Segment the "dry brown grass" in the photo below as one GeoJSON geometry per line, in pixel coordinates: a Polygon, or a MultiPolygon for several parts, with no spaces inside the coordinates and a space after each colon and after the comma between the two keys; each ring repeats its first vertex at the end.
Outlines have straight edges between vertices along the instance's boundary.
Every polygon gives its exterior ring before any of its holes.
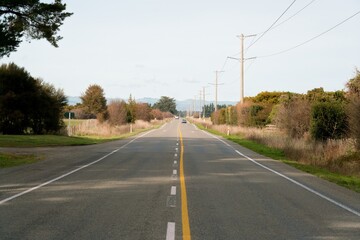
{"type": "Polygon", "coordinates": [[[205,123],[201,120],[195,120],[193,121],[225,134],[229,131],[232,135],[238,135],[244,138],[275,148],[282,150],[289,159],[303,163],[328,169],[330,171],[353,176],[360,176],[360,154],[357,154],[355,150],[355,143],[352,139],[334,140],[329,140],[325,142],[317,142],[312,140],[306,133],[303,138],[290,138],[283,132],[277,129],[255,128],[242,127],[238,126],[214,125],[207,121],[205,123]]]}
{"type": "MultiPolygon", "coordinates": [[[[130,128],[131,128],[130,124],[121,125],[117,126],[111,126],[108,122],[100,123],[95,119],[89,119],[91,120],[86,120],[79,124],[74,126],[71,126],[70,130],[69,135],[80,136],[88,136],[107,137],[105,138],[113,137],[117,137],[125,134],[130,133],[130,128]]],[[[153,121],[149,122],[138,120],[132,125],[132,130],[134,131],[142,129],[146,129],[156,126],[154,125],[159,125],[162,121],[153,121]]]]}

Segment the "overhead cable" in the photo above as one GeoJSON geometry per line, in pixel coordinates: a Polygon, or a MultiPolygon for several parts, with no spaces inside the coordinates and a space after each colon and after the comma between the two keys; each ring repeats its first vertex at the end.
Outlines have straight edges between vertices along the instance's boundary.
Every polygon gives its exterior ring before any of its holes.
{"type": "Polygon", "coordinates": [[[285,10],[270,26],[267,30],[263,32],[260,36],[247,47],[247,49],[254,45],[257,42],[272,28],[291,7],[297,0],[294,0],[285,10]]]}
{"type": "Polygon", "coordinates": [[[360,11],[357,12],[339,23],[323,32],[313,37],[306,41],[292,47],[278,52],[266,55],[256,57],[259,58],[263,58],[270,57],[282,54],[295,49],[308,43],[314,40],[327,33],[341,25],[352,18],[359,14],[360,14],[360,11]]]}

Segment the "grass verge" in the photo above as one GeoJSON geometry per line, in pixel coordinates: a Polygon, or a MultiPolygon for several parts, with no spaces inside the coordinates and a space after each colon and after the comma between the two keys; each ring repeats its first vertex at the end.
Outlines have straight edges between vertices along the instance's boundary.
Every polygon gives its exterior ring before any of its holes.
{"type": "Polygon", "coordinates": [[[0,168],[12,167],[20,165],[33,163],[38,161],[42,159],[42,158],[32,154],[22,154],[4,153],[0,153],[0,168]]]}
{"type": "Polygon", "coordinates": [[[112,140],[110,139],[99,139],[93,138],[77,137],[73,137],[53,135],[0,135],[0,147],[38,147],[61,146],[68,146],[87,145],[100,143],[112,140]]]}
{"type": "Polygon", "coordinates": [[[195,124],[198,128],[209,132],[213,134],[221,136],[225,138],[247,148],[264,156],[277,160],[279,160],[300,170],[337,184],[357,192],[360,192],[360,178],[352,176],[347,176],[331,172],[325,169],[309,165],[306,165],[299,162],[290,160],[285,156],[284,152],[278,149],[269,147],[265,145],[249,140],[237,135],[227,135],[212,129],[206,129],[200,124],[195,124]]]}

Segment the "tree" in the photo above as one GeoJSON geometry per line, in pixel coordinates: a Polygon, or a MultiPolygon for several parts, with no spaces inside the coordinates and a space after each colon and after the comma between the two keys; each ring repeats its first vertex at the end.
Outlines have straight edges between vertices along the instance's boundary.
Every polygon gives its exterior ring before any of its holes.
{"type": "Polygon", "coordinates": [[[41,134],[55,132],[59,130],[63,124],[62,119],[63,109],[66,104],[66,98],[62,90],[58,90],[53,86],[44,82],[39,79],[34,79],[24,68],[23,69],[12,63],[7,65],[5,64],[0,67],[0,133],[7,134],[24,134],[28,133],[41,134]]]}
{"type": "Polygon", "coordinates": [[[132,96],[131,94],[128,100],[127,107],[127,123],[135,123],[136,119],[136,103],[135,99],[132,98],[132,96]]]}
{"type": "Polygon", "coordinates": [[[211,115],[215,110],[214,104],[212,103],[208,104],[210,105],[204,105],[202,109],[202,113],[203,112],[205,108],[205,117],[210,117],[211,115]]]}
{"type": "Polygon", "coordinates": [[[57,0],[53,3],[42,3],[38,0],[0,0],[0,57],[7,55],[16,50],[21,42],[24,35],[28,40],[33,39],[45,39],[55,47],[58,47],[58,41],[62,39],[62,37],[58,35],[59,28],[63,23],[66,18],[72,15],[72,13],[65,12],[66,8],[66,4],[62,4],[62,0],[57,0]]]}
{"type": "Polygon", "coordinates": [[[347,98],[349,102],[347,109],[347,113],[349,118],[349,127],[351,132],[351,136],[356,140],[356,147],[360,152],[360,123],[359,125],[360,119],[360,72],[357,68],[356,73],[354,78],[350,79],[346,85],[348,91],[347,92],[347,98]]]}
{"type": "Polygon", "coordinates": [[[151,109],[149,105],[150,104],[144,103],[138,103],[136,104],[135,113],[136,117],[138,120],[149,121],[151,120],[151,114],[150,116],[151,109]]]}
{"type": "Polygon", "coordinates": [[[84,111],[88,116],[88,118],[95,118],[100,114],[105,114],[107,108],[106,103],[107,102],[105,97],[103,88],[98,85],[94,84],[89,86],[86,91],[81,97],[83,108],[84,106],[84,111]]]}
{"type": "Polygon", "coordinates": [[[107,110],[109,115],[109,119],[108,120],[111,125],[122,125],[127,123],[127,105],[125,101],[121,100],[114,100],[108,105],[107,110]]]}
{"type": "Polygon", "coordinates": [[[166,96],[162,96],[159,101],[154,104],[153,108],[158,109],[163,112],[169,112],[173,114],[177,114],[176,106],[176,102],[174,98],[171,98],[166,96]]]}
{"type": "Polygon", "coordinates": [[[254,97],[251,98],[251,100],[255,103],[265,103],[274,104],[278,104],[279,102],[280,97],[285,93],[283,92],[270,92],[264,91],[266,92],[261,92],[254,97]]]}
{"type": "Polygon", "coordinates": [[[309,131],[310,127],[311,110],[311,106],[309,101],[300,96],[286,95],[288,96],[284,96],[281,100],[280,104],[274,106],[271,114],[270,115],[274,123],[281,129],[285,130],[288,136],[296,138],[300,138],[304,136],[305,133],[309,131]]]}

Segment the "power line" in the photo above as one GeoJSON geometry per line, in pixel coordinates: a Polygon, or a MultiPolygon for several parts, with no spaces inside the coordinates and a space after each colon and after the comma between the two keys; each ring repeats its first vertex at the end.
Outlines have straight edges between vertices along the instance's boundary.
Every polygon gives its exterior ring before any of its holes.
{"type": "MultiPolygon", "coordinates": [[[[269,31],[274,29],[278,27],[291,19],[297,15],[309,6],[317,0],[313,0],[310,2],[298,11],[283,21],[276,25],[272,27],[269,31]]],[[[261,33],[257,33],[257,35],[258,35],[262,33],[264,32],[261,32],[261,33]]]]}
{"type": "Polygon", "coordinates": [[[293,0],[293,1],[285,10],[271,25],[268,29],[261,34],[254,42],[247,47],[247,49],[254,45],[257,42],[272,28],[273,28],[273,27],[280,19],[291,7],[297,0],[293,0]]]}
{"type": "Polygon", "coordinates": [[[306,44],[314,40],[327,33],[341,25],[347,21],[354,17],[360,13],[360,11],[357,12],[339,23],[325,31],[315,36],[308,40],[290,48],[274,53],[267,55],[259,56],[256,58],[263,58],[270,57],[282,54],[297,48],[306,44]]]}

